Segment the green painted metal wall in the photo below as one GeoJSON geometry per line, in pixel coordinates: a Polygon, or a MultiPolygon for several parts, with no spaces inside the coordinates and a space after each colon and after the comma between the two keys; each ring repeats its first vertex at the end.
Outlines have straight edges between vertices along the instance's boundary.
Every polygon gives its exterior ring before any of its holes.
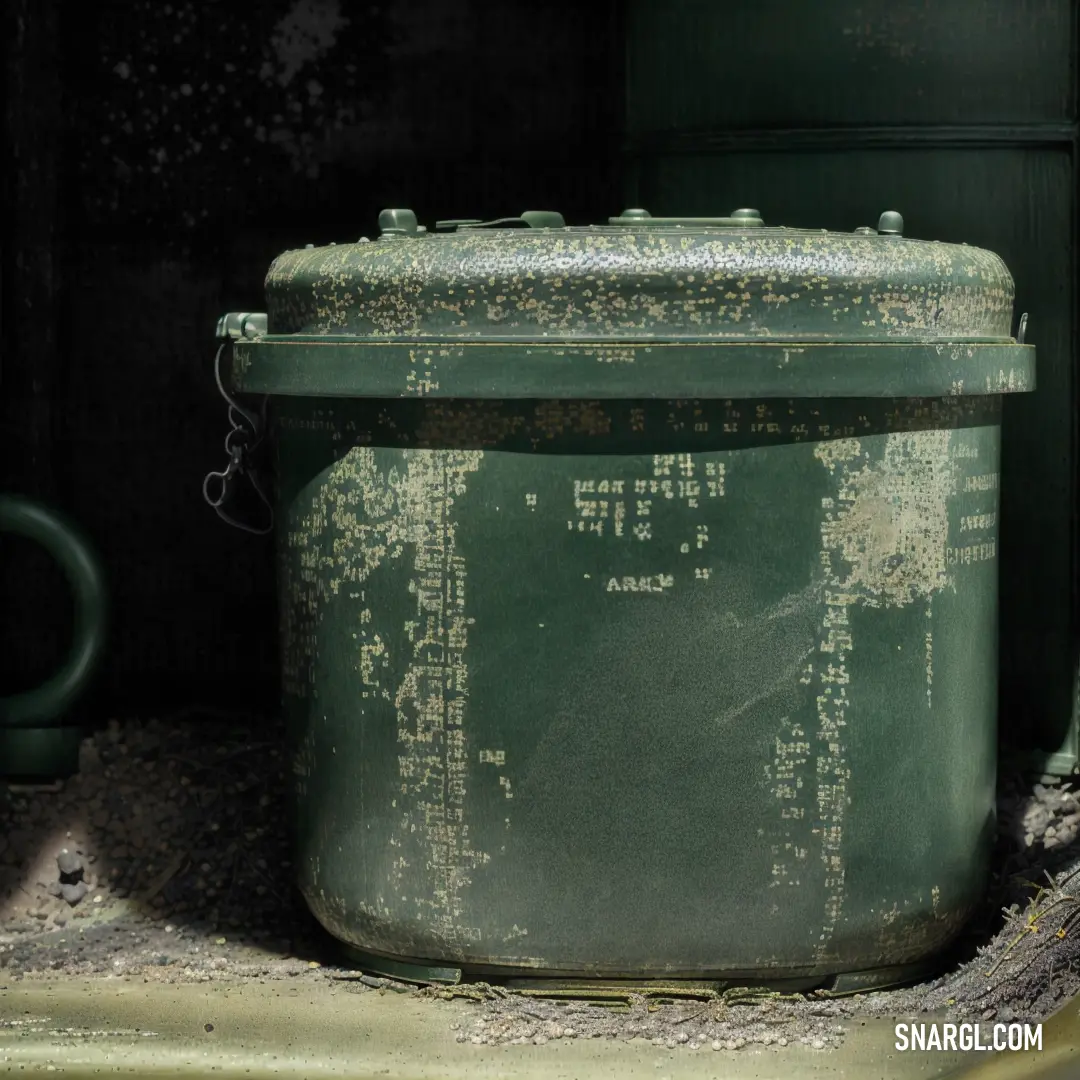
{"type": "Polygon", "coordinates": [[[1001,688],[1004,737],[1060,769],[1073,767],[1077,757],[1075,511],[1077,505],[1075,343],[1077,138],[1075,77],[1076,5],[1070,0],[992,0],[979,4],[870,0],[798,5],[782,0],[718,4],[709,0],[675,0],[662,6],[638,0],[626,10],[626,201],[657,214],[713,215],[737,206],[758,207],[768,223],[847,230],[875,223],[883,209],[904,213],[907,235],[986,247],[1002,255],[1017,281],[1017,312],[1030,312],[1028,339],[1038,347],[1038,390],[1006,401],[1003,434],[1001,553],[1001,688]]]}

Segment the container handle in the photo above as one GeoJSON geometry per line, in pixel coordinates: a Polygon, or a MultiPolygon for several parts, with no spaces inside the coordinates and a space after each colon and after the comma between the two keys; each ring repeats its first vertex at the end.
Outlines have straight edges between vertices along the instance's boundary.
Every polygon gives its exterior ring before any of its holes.
{"type": "Polygon", "coordinates": [[[65,715],[89,683],[101,658],[107,634],[108,604],[104,570],[98,557],[86,536],[62,514],[33,500],[15,495],[0,495],[0,531],[38,542],[63,569],[74,596],[74,621],[73,640],[66,661],[44,684],[32,690],[0,698],[0,729],[48,728],[62,726],[65,715]]]}
{"type": "Polygon", "coordinates": [[[202,488],[204,500],[226,524],[254,535],[267,535],[273,530],[274,522],[273,506],[258,470],[252,467],[249,458],[263,442],[266,428],[266,414],[268,398],[264,397],[259,414],[243,407],[231,397],[225,388],[221,376],[221,358],[230,341],[224,341],[219,345],[214,362],[214,374],[218,391],[227,404],[230,429],[224,439],[224,448],[229,460],[224,470],[209,472],[204,478],[202,488]],[[268,524],[261,528],[246,523],[232,517],[225,508],[233,496],[235,481],[240,476],[245,476],[267,511],[268,524]],[[216,495],[211,489],[216,485],[216,495]]]}

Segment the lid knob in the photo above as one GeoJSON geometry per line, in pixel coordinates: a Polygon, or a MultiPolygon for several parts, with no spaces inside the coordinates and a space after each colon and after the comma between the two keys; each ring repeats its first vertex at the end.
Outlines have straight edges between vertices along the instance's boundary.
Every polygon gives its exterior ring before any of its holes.
{"type": "Polygon", "coordinates": [[[554,211],[546,211],[531,210],[523,212],[519,219],[531,228],[564,228],[566,223],[562,214],[554,211]]]}
{"type": "Polygon", "coordinates": [[[903,236],[904,223],[902,215],[895,211],[886,211],[880,216],[877,229],[880,234],[888,235],[903,236]]]}
{"type": "Polygon", "coordinates": [[[751,220],[756,221],[761,221],[761,215],[759,210],[746,208],[742,208],[731,211],[730,218],[739,221],[751,220]]]}
{"type": "Polygon", "coordinates": [[[648,219],[652,216],[647,210],[639,208],[625,209],[621,215],[621,219],[636,220],[643,220],[648,219]]]}
{"type": "Polygon", "coordinates": [[[384,235],[415,235],[418,231],[418,220],[416,214],[410,209],[384,209],[379,214],[378,221],[380,232],[384,235]]]}

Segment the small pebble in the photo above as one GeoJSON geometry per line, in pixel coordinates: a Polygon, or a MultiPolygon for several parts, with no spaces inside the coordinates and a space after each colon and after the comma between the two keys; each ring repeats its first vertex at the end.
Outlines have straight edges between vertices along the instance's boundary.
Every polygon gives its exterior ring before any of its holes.
{"type": "Polygon", "coordinates": [[[61,874],[70,875],[74,875],[83,869],[83,860],[77,853],[64,849],[57,857],[57,865],[61,874]]]}
{"type": "Polygon", "coordinates": [[[73,906],[79,903],[86,895],[89,890],[86,884],[82,882],[78,882],[73,884],[63,884],[60,886],[62,898],[73,906]]]}

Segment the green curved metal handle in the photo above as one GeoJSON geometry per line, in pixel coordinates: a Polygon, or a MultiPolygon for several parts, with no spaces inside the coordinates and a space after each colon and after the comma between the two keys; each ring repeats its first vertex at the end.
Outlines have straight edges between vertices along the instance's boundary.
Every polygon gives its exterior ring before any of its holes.
{"type": "Polygon", "coordinates": [[[72,645],[64,665],[40,687],[8,697],[0,697],[0,728],[36,728],[60,726],[69,709],[86,688],[102,656],[107,630],[107,593],[103,568],[97,555],[83,532],[63,515],[32,500],[16,495],[0,495],[0,531],[24,537],[40,544],[62,567],[73,593],[75,613],[72,645]]]}

